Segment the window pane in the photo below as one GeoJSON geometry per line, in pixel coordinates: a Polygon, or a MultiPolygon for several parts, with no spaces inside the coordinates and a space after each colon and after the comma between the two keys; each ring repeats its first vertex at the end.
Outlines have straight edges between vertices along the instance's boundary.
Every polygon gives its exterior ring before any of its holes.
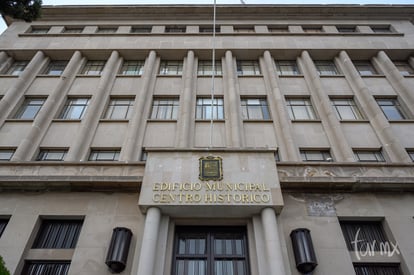
{"type": "Polygon", "coordinates": [[[332,158],[329,151],[327,150],[300,150],[302,161],[332,161],[332,158]]]}
{"type": "Polygon", "coordinates": [[[368,75],[376,75],[378,74],[376,70],[372,65],[370,61],[355,61],[354,63],[355,67],[359,73],[359,74],[363,76],[368,75]]]}
{"type": "Polygon", "coordinates": [[[107,110],[104,116],[105,119],[129,119],[132,112],[134,102],[133,99],[111,99],[107,108],[107,110]]]}
{"type": "Polygon", "coordinates": [[[178,99],[170,99],[164,98],[166,99],[154,99],[152,109],[151,115],[150,119],[164,119],[166,120],[177,119],[177,115],[178,111],[179,103],[178,99]]]}
{"type": "Polygon", "coordinates": [[[41,108],[45,100],[46,99],[26,99],[23,103],[23,104],[16,114],[14,118],[19,119],[34,119],[41,108]]]}
{"type": "Polygon", "coordinates": [[[242,113],[243,119],[253,119],[266,120],[270,119],[270,115],[269,113],[266,99],[242,99],[241,102],[242,113]]]}
{"type": "Polygon", "coordinates": [[[405,119],[405,117],[402,111],[401,107],[399,103],[396,99],[377,99],[377,102],[382,110],[384,114],[387,118],[389,120],[401,120],[405,119]]]}
{"type": "Polygon", "coordinates": [[[65,119],[81,119],[83,116],[86,110],[88,105],[89,99],[85,98],[70,98],[72,99],[68,99],[61,114],[58,118],[65,119]]]}
{"type": "Polygon", "coordinates": [[[260,67],[258,61],[242,61],[238,60],[237,63],[237,71],[238,75],[242,76],[243,75],[261,75],[260,67]]]}
{"type": "Polygon", "coordinates": [[[75,248],[80,232],[82,227],[83,221],[79,220],[43,220],[41,226],[35,241],[32,248],[55,249],[64,249],[75,248]]]}
{"type": "Polygon", "coordinates": [[[63,161],[66,155],[67,151],[68,150],[41,150],[38,156],[37,160],[40,161],[63,161]]]}
{"type": "Polygon", "coordinates": [[[337,116],[340,120],[351,120],[362,119],[362,116],[353,99],[332,99],[332,103],[336,112],[337,116]]]}
{"type": "Polygon", "coordinates": [[[182,61],[162,61],[160,65],[160,69],[159,74],[164,75],[182,75],[183,63],[182,61]]]}
{"type": "MultiPolygon", "coordinates": [[[[198,75],[210,75],[210,77],[213,73],[213,68],[212,61],[208,61],[202,60],[198,62],[198,75]]],[[[216,62],[215,60],[215,75],[222,75],[222,68],[221,61],[217,60],[216,62]]]]}
{"type": "Polygon", "coordinates": [[[382,154],[381,151],[377,151],[361,150],[354,150],[354,154],[357,160],[357,161],[364,162],[384,162],[385,160],[385,159],[382,154]]]}
{"type": "Polygon", "coordinates": [[[13,75],[17,76],[21,74],[24,70],[25,69],[29,62],[27,61],[15,61],[8,70],[7,73],[9,75],[13,75]]]}
{"type": "Polygon", "coordinates": [[[81,72],[81,74],[88,75],[100,75],[105,65],[105,61],[87,61],[81,72]]]}
{"type": "Polygon", "coordinates": [[[338,73],[338,72],[335,65],[332,61],[315,61],[315,66],[320,76],[321,75],[337,75],[338,73]]]}
{"type": "Polygon", "coordinates": [[[145,61],[125,61],[120,71],[120,74],[125,75],[142,75],[145,61]]]}
{"type": "Polygon", "coordinates": [[[119,158],[120,150],[92,150],[90,154],[89,159],[91,161],[117,161],[119,158]]]}
{"type": "Polygon", "coordinates": [[[196,112],[196,119],[224,119],[224,110],[223,99],[219,98],[214,98],[213,102],[210,98],[199,98],[197,99],[196,112]]]}
{"type": "Polygon", "coordinates": [[[316,115],[310,101],[310,99],[304,98],[300,98],[296,99],[289,99],[285,100],[287,101],[288,112],[292,120],[311,120],[316,119],[316,115]]]}
{"type": "Polygon", "coordinates": [[[12,157],[15,151],[16,150],[6,149],[0,149],[0,161],[9,161],[12,157]]]}
{"type": "Polygon", "coordinates": [[[51,61],[45,71],[44,74],[57,76],[62,74],[68,62],[66,61],[51,61]]]}

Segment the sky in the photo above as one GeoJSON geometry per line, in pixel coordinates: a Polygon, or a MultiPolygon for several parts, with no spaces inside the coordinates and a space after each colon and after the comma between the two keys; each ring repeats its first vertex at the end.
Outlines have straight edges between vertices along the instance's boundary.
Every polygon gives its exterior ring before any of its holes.
{"type": "MultiPolygon", "coordinates": [[[[137,4],[213,4],[215,0],[158,0],[154,1],[144,0],[73,0],[43,0],[43,5],[106,5],[137,4]]],[[[369,4],[414,4],[414,0],[340,0],[270,0],[243,0],[244,4],[316,4],[362,4],[360,5],[369,4]]],[[[216,0],[216,4],[241,4],[242,0],[216,0]]],[[[2,33],[6,28],[4,21],[0,19],[0,33],[2,33]]]]}

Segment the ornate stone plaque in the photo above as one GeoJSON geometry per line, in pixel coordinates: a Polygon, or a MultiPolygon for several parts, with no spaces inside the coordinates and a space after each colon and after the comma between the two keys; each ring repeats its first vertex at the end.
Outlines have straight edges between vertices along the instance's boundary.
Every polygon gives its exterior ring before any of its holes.
{"type": "Polygon", "coordinates": [[[206,157],[201,157],[199,160],[199,179],[203,181],[210,181],[208,180],[218,181],[223,179],[222,158],[220,157],[208,156],[206,157]]]}

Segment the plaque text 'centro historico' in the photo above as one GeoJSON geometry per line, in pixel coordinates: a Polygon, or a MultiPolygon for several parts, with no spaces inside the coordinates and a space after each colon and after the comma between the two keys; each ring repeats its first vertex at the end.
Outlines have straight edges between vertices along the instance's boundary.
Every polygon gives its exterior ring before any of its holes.
{"type": "Polygon", "coordinates": [[[211,182],[179,183],[167,183],[154,183],[152,190],[153,194],[152,200],[156,203],[169,204],[189,204],[193,203],[216,204],[252,204],[269,203],[271,199],[270,187],[263,183],[233,183],[211,182]]]}

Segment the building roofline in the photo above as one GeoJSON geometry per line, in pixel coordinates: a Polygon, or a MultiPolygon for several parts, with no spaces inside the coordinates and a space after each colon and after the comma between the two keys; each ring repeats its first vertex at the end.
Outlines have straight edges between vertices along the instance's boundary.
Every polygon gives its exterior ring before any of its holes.
{"type": "MultiPolygon", "coordinates": [[[[222,5],[217,5],[217,13],[218,19],[239,19],[242,14],[244,19],[275,19],[275,15],[279,19],[296,18],[299,16],[304,19],[333,18],[337,19],[363,16],[367,19],[377,18],[380,19],[407,19],[414,22],[414,5],[350,5],[346,4],[322,5],[266,5],[222,5]]],[[[42,16],[41,21],[68,20],[97,20],[120,19],[127,20],[140,19],[144,20],[161,18],[166,20],[173,19],[182,19],[184,15],[186,19],[211,19],[212,15],[212,5],[52,5],[46,5],[42,7],[42,16]]],[[[5,21],[9,25],[15,20],[6,16],[5,21]]]]}

